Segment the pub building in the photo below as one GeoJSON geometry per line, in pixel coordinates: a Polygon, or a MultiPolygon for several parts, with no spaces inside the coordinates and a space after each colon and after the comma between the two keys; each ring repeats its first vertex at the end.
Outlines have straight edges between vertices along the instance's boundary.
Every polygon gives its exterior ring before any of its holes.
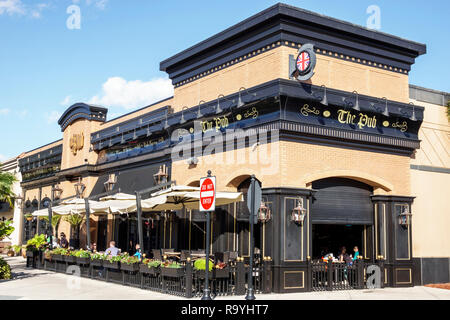
{"type": "MultiPolygon", "coordinates": [[[[174,96],[108,121],[108,108],[82,103],[71,105],[59,119],[62,135],[61,139],[24,154],[19,161],[24,199],[23,215],[47,207],[52,200],[77,196],[86,198],[111,190],[134,195],[136,191],[169,183],[196,187],[209,169],[217,180],[217,191],[241,191],[246,199],[252,174],[262,183],[262,201],[254,236],[256,254],[272,262],[271,287],[273,292],[297,292],[313,290],[311,264],[328,252],[337,256],[342,245],[352,255],[354,246],[359,247],[359,260],[383,264],[383,285],[396,287],[420,284],[424,270],[414,251],[414,212],[412,208],[416,196],[411,192],[411,161],[422,146],[418,134],[424,118],[424,107],[410,103],[408,75],[417,57],[427,52],[425,45],[283,4],[277,4],[161,62],[160,69],[168,74],[174,86],[174,96]]],[[[177,251],[205,249],[205,241],[210,241],[212,252],[235,252],[247,262],[249,257],[249,211],[245,201],[215,208],[211,221],[211,240],[205,237],[205,214],[194,210],[143,214],[144,252],[151,256],[151,249],[173,248],[177,251]]],[[[122,252],[133,252],[139,233],[136,212],[125,214],[90,216],[90,231],[83,223],[78,236],[65,220],[60,222],[58,233],[63,232],[70,238],[72,246],[86,247],[87,231],[99,251],[105,250],[110,240],[115,240],[122,252]]],[[[23,239],[28,239],[36,232],[46,233],[46,220],[24,220],[23,239]]]]}

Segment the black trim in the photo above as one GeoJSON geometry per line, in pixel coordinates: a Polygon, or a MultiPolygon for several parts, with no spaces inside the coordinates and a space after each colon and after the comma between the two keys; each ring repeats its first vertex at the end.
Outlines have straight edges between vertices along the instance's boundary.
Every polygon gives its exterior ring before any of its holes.
{"type": "Polygon", "coordinates": [[[287,42],[299,44],[310,43],[314,44],[316,48],[357,58],[409,71],[416,57],[426,52],[426,46],[421,44],[383,33],[374,31],[342,21],[290,6],[283,4],[277,4],[265,10],[161,62],[159,69],[168,73],[174,84],[185,80],[191,77],[208,71],[224,63],[230,62],[251,52],[269,45],[287,42]]]}
{"type": "Polygon", "coordinates": [[[76,120],[81,119],[86,119],[96,121],[105,122],[108,110],[108,109],[98,106],[91,105],[83,103],[75,103],[65,111],[58,121],[58,123],[61,127],[61,131],[64,131],[66,127],[72,123],[76,120]]]}

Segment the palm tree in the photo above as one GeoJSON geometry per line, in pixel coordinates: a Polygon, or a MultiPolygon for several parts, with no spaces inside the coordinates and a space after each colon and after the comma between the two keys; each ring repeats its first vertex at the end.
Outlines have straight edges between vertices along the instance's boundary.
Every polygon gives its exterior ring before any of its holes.
{"type": "MultiPolygon", "coordinates": [[[[16,177],[12,174],[8,172],[6,172],[0,171],[0,202],[7,202],[12,209],[14,206],[14,200],[16,196],[15,195],[12,189],[13,189],[13,184],[17,181],[16,177]]],[[[0,167],[1,169],[1,165],[0,163],[0,167]]]]}
{"type": "Polygon", "coordinates": [[[72,214],[64,217],[64,221],[68,222],[71,226],[74,231],[75,231],[75,235],[74,240],[79,241],[80,227],[80,226],[84,220],[84,216],[82,216],[78,214],[72,214]]]}
{"type": "MultiPolygon", "coordinates": [[[[52,231],[54,231],[53,235],[57,237],[58,237],[58,229],[61,218],[61,216],[59,215],[53,215],[52,218],[52,223],[51,223],[54,230],[52,231]]],[[[40,218],[48,222],[48,216],[44,216],[40,218]]]]}

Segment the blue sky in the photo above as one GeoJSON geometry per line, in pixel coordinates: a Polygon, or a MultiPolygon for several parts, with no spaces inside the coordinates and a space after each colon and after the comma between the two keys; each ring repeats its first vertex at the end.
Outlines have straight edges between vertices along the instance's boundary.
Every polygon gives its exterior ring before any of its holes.
{"type": "MultiPolygon", "coordinates": [[[[112,118],[171,95],[170,83],[165,73],[159,71],[159,62],[196,43],[278,2],[267,0],[188,1],[170,0],[163,1],[157,0],[0,0],[0,135],[0,161],[56,140],[62,137],[57,121],[62,112],[73,103],[80,101],[97,103],[109,108],[108,120],[112,118]],[[69,29],[66,23],[70,15],[66,11],[70,5],[78,5],[81,14],[80,29],[69,29]]],[[[369,5],[377,5],[381,11],[381,31],[426,44],[428,53],[418,58],[410,74],[410,83],[442,91],[450,92],[448,53],[450,49],[449,33],[450,29],[450,0],[434,0],[424,5],[423,1],[413,0],[369,0],[340,1],[330,0],[287,0],[282,2],[364,26],[368,17],[366,10],[369,5]]]]}

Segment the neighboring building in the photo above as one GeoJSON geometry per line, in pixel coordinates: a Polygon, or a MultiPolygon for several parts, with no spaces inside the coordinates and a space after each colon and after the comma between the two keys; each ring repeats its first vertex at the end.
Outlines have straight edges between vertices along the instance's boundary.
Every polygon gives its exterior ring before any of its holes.
{"type": "Polygon", "coordinates": [[[22,205],[21,194],[21,172],[19,171],[18,162],[19,157],[16,157],[5,161],[1,163],[1,171],[9,172],[14,175],[17,179],[13,186],[13,190],[14,194],[19,197],[14,202],[14,208],[11,208],[8,203],[0,202],[0,220],[13,220],[13,225],[15,229],[9,239],[5,239],[6,242],[10,242],[13,244],[21,244],[21,237],[23,226],[23,219],[21,209],[22,205]]]}
{"type": "Polygon", "coordinates": [[[418,258],[417,262],[421,267],[422,284],[439,282],[444,283],[450,282],[449,258],[450,254],[450,234],[447,230],[450,226],[450,207],[449,203],[450,183],[450,129],[447,103],[450,99],[450,93],[446,93],[410,85],[410,102],[425,107],[424,118],[419,134],[421,146],[413,156],[411,162],[411,187],[412,195],[416,197],[412,209],[414,213],[413,236],[413,255],[418,258]]]}
{"type": "MultiPolygon", "coordinates": [[[[386,286],[408,286],[430,281],[428,274],[440,274],[432,279],[444,279],[439,268],[448,269],[449,243],[443,228],[448,227],[448,206],[435,197],[448,190],[448,173],[417,170],[429,165],[448,168],[448,152],[445,164],[428,163],[421,160],[421,145],[430,148],[422,136],[431,127],[448,129],[448,122],[433,114],[442,107],[429,105],[418,97],[411,106],[408,75],[416,58],[427,51],[424,45],[282,4],[277,4],[162,62],[159,69],[168,73],[174,85],[174,96],[107,122],[107,108],[81,103],[73,104],[59,119],[63,139],[24,154],[19,161],[25,200],[24,213],[47,207],[52,197],[52,187],[59,185],[63,192],[61,198],[75,196],[75,187],[84,185],[84,198],[105,192],[105,184],[112,174],[118,177],[114,189],[130,194],[160,183],[159,177],[184,185],[196,186],[209,169],[217,177],[217,190],[247,192],[252,173],[262,182],[263,200],[272,212],[271,220],[258,222],[255,233],[255,244],[263,256],[273,258],[273,290],[277,292],[310,291],[316,284],[309,264],[328,252],[336,254],[342,245],[350,249],[357,245],[365,262],[384,264],[383,280],[386,286]],[[229,142],[225,140],[231,128],[240,133],[229,142]],[[432,247],[425,244],[432,235],[438,236],[432,247]],[[423,181],[442,181],[435,191],[435,183],[426,186],[423,181]],[[436,262],[429,257],[447,259],[447,265],[436,262]],[[431,204],[439,211],[430,212],[431,204]]],[[[169,219],[155,213],[144,213],[144,251],[149,254],[153,248],[197,249],[205,247],[205,216],[193,211],[178,212],[169,219]]],[[[237,251],[240,257],[249,258],[249,237],[248,210],[244,203],[217,208],[213,219],[211,244],[214,251],[237,251]]],[[[137,241],[137,221],[133,213],[125,216],[92,216],[90,235],[99,250],[105,249],[108,241],[114,238],[123,251],[131,251],[137,241]]],[[[25,240],[38,228],[36,219],[24,231],[25,240]]],[[[72,230],[62,221],[59,229],[70,236],[72,230]]],[[[85,247],[86,231],[83,225],[80,245],[85,247]]],[[[444,149],[449,145],[443,133],[444,149]]]]}

